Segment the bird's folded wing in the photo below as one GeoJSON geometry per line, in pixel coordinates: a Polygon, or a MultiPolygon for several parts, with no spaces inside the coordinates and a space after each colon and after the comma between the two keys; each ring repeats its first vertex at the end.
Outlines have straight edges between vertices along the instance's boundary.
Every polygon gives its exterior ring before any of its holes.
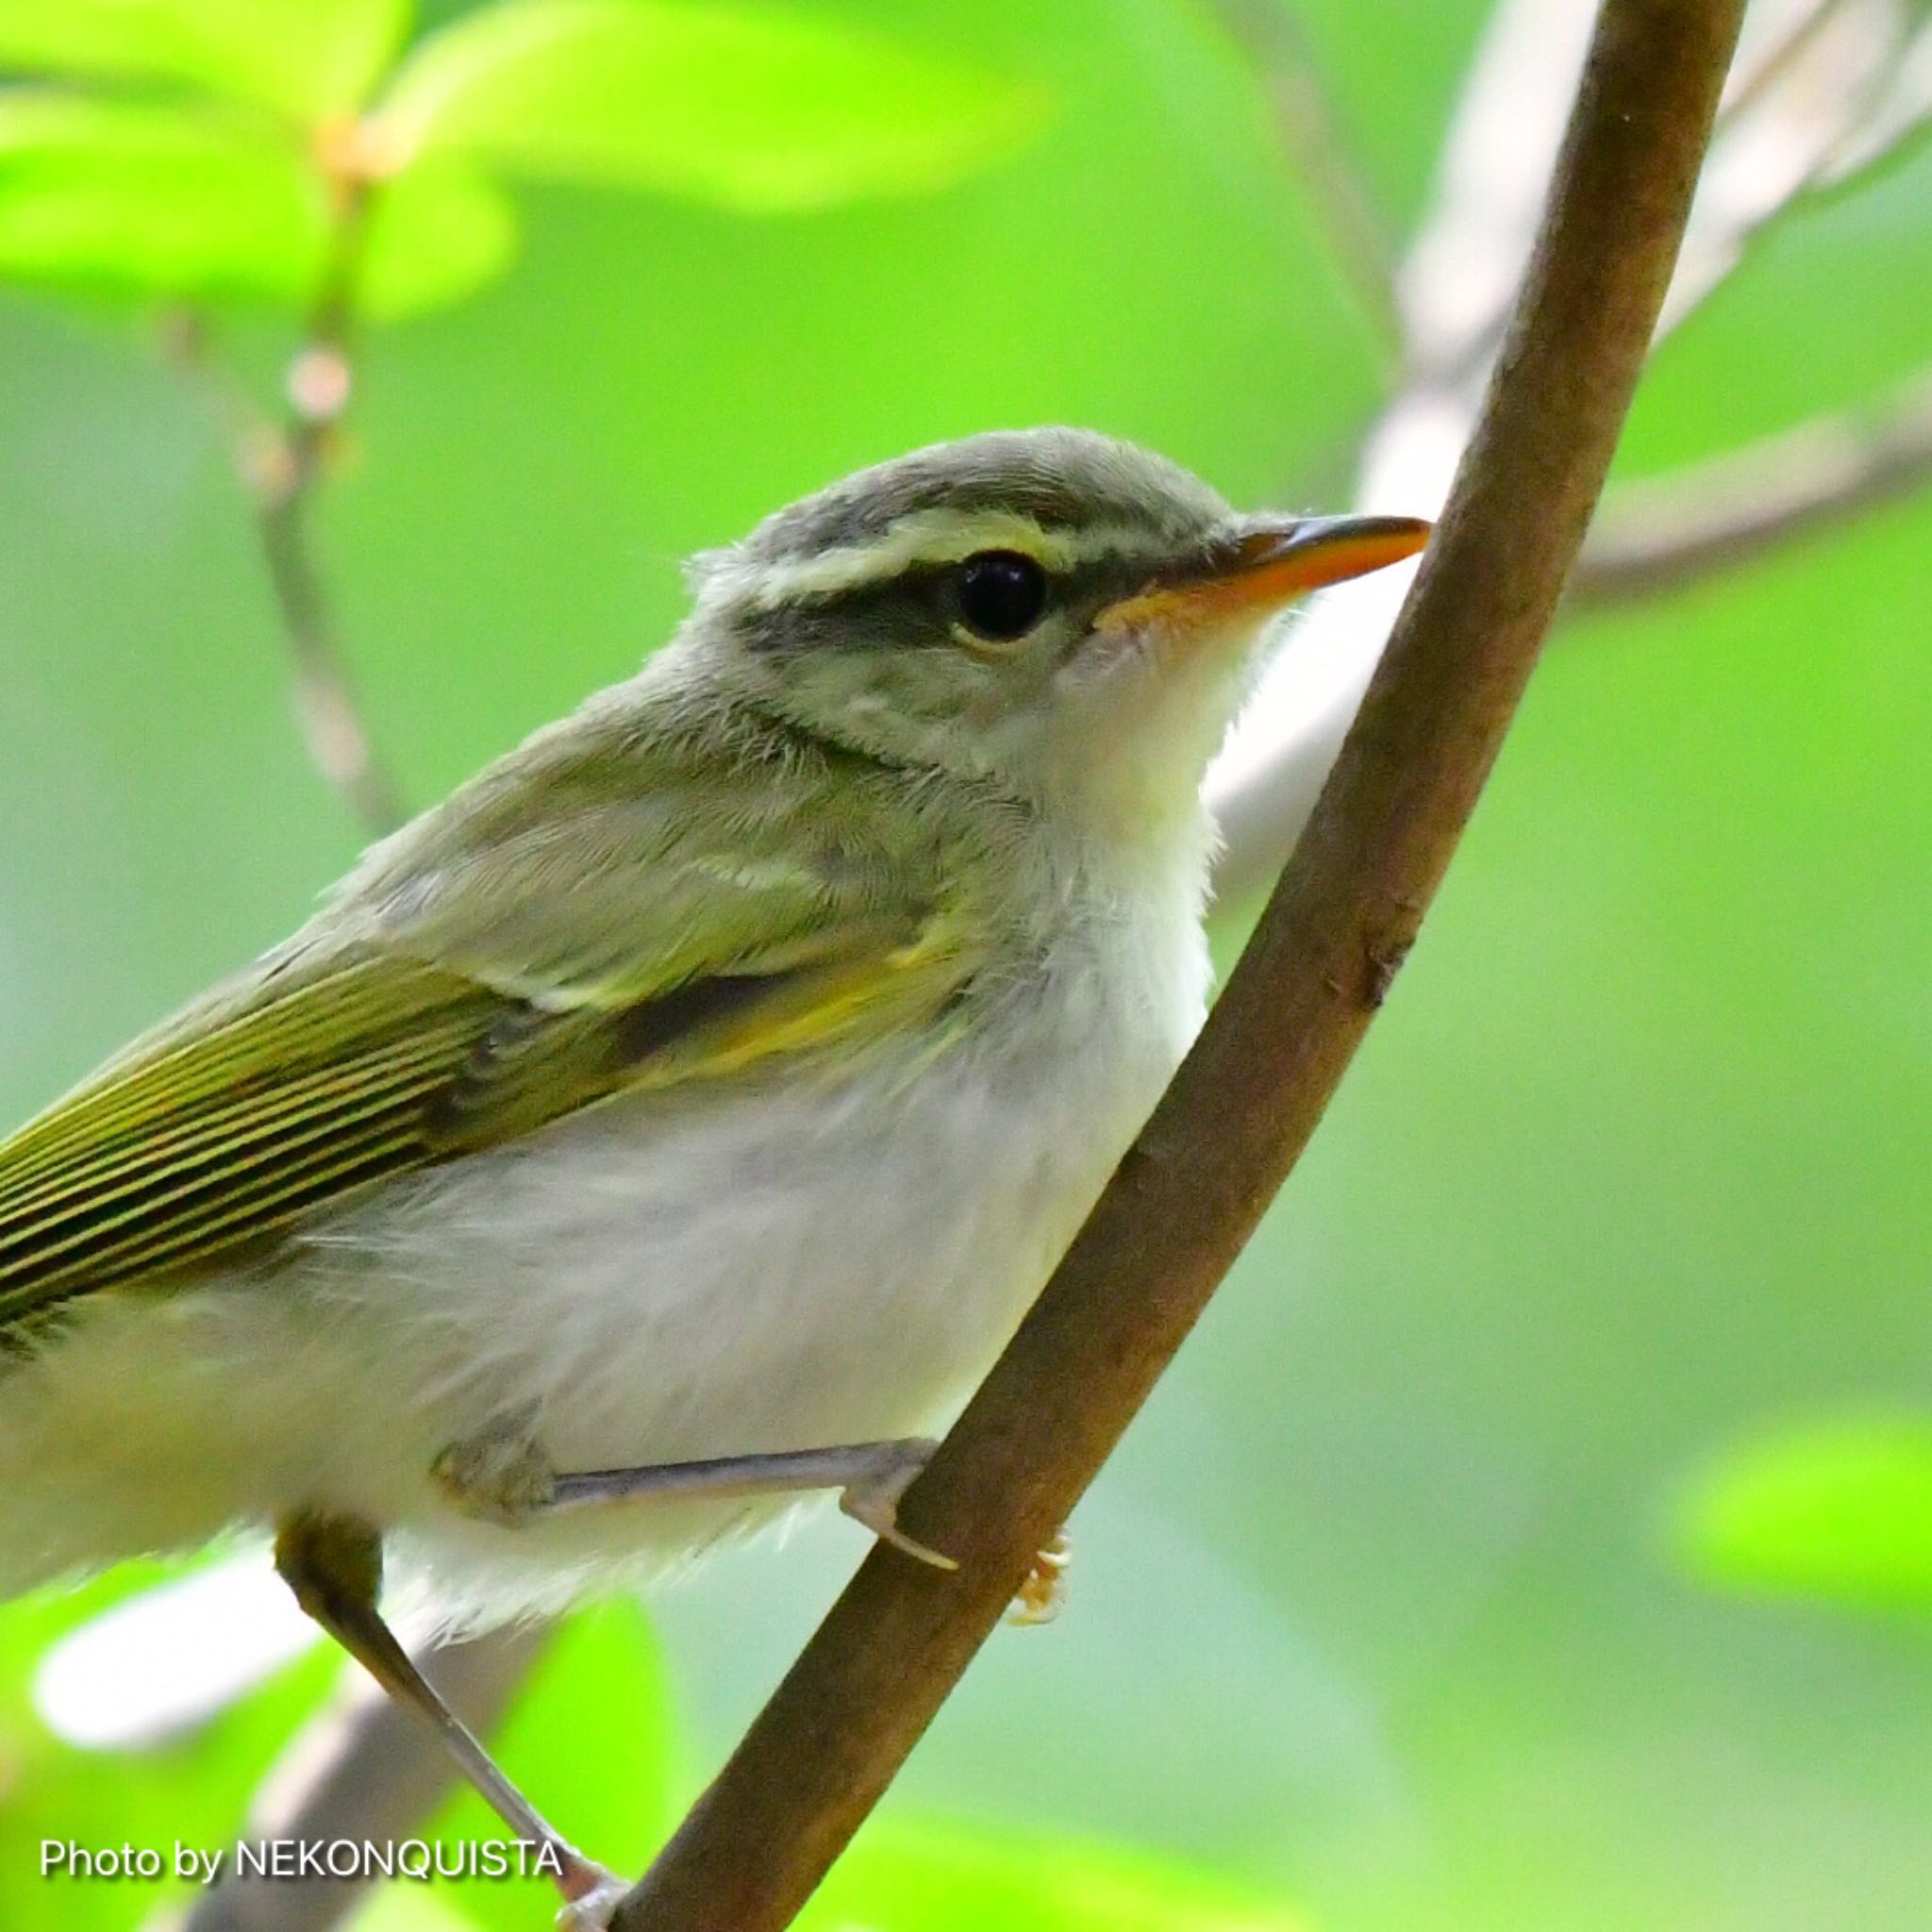
{"type": "Polygon", "coordinates": [[[432,837],[366,871],[349,900],[251,974],[162,1026],[0,1146],[0,1339],[92,1290],[137,1282],[164,1284],[279,1238],[293,1222],[382,1178],[501,1143],[623,1090],[724,1077],[774,1057],[933,1026],[972,968],[946,911],[889,864],[842,874],[734,838],[727,854],[620,825],[575,826],[569,867],[541,812],[492,852],[463,844],[460,865],[432,837]]]}

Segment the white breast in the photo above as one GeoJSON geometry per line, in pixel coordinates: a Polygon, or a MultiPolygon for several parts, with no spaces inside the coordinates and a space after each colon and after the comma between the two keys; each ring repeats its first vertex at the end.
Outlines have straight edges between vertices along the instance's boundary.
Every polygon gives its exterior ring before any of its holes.
{"type": "Polygon", "coordinates": [[[309,1237],[307,1260],[271,1280],[232,1280],[159,1302],[106,1303],[11,1387],[0,1418],[0,1486],[22,1497],[0,1552],[0,1579],[181,1541],[304,1503],[359,1511],[384,1527],[402,1564],[428,1574],[452,1622],[558,1607],[595,1582],[643,1572],[769,1512],[740,1505],[623,1506],[507,1530],[454,1514],[426,1475],[439,1450],[503,1418],[519,1418],[558,1469],[600,1469],[926,1432],[989,1366],[1138,1127],[1198,1022],[1208,972],[1190,880],[1160,904],[1131,892],[1077,922],[1001,1030],[935,1063],[888,1056],[845,1086],[706,1087],[613,1103],[500,1151],[396,1184],[309,1237]]]}

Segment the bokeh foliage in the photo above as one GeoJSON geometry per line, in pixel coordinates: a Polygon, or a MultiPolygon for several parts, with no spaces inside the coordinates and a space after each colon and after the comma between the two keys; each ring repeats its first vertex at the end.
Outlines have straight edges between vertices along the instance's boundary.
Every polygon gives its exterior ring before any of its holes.
{"type": "MultiPolygon", "coordinates": [[[[1932,739],[1932,501],[1924,496],[1734,576],[1565,628],[1427,931],[1313,1152],[1078,1524],[1073,1608],[1058,1626],[994,1645],[820,1908],[824,1925],[1471,1932],[1498,1928],[1920,1932],[1932,1886],[1924,1431],[1931,1392],[1925,747],[1932,739]]],[[[745,213],[756,189],[597,145],[543,149],[565,76],[487,89],[464,137],[393,192],[428,198],[399,274],[442,266],[366,344],[352,446],[327,491],[324,537],[372,721],[413,796],[425,799],[660,641],[681,608],[675,558],[859,460],[998,422],[1084,421],[1163,446],[1242,501],[1339,499],[1377,362],[1239,50],[1191,0],[822,0],[760,16],[919,66],[974,136],[851,171],[816,211],[745,213]]],[[[235,181],[223,142],[255,143],[225,221],[127,226],[54,291],[0,297],[0,1089],[18,1116],[158,1012],[285,930],[356,844],[289,727],[273,615],[222,434],[112,290],[150,289],[189,242],[228,265],[204,278],[244,374],[270,393],[317,243],[286,212],[318,192],[287,114],[366,100],[404,42],[397,8],[356,0],[360,38],[326,58],[296,35],[322,9],[192,0],[189,12],[275,32],[158,48],[138,75],[88,59],[79,39],[98,7],[0,0],[0,59],[58,20],[85,79],[0,102],[0,258],[25,275],[9,187],[102,114],[142,152],[138,178],[235,181]],[[251,281],[233,267],[265,235],[298,249],[251,281]]],[[[658,1641],[614,1609],[571,1633],[511,1723],[506,1753],[549,1809],[608,1857],[639,1850],[750,1710],[855,1548],[838,1524],[716,1566],[655,1606],[658,1641]]],[[[1884,387],[1932,356],[1932,162],[1923,151],[1774,229],[1657,360],[1630,428],[1622,473],[1655,473],[1884,387]]],[[[328,1668],[313,1657],[206,1730],[156,1753],[86,1755],[47,1736],[26,1701],[33,1657],[123,1578],[0,1614],[0,1923],[126,1927],[154,1901],[136,1888],[42,1888],[31,1857],[40,1836],[221,1839],[328,1668]]],[[[1484,8],[1476,0],[1298,8],[1387,205],[1410,222],[1484,8]]],[[[543,1922],[534,1892],[395,1887],[376,1908],[389,1932],[543,1922]]],[[[493,17],[576,0],[425,8],[451,60],[493,17]]],[[[126,210],[108,141],[91,205],[126,210]]],[[[744,151],[725,115],[712,166],[744,151]]]]}
{"type": "Polygon", "coordinates": [[[821,208],[868,194],[941,186],[1018,141],[1040,116],[1037,93],[966,63],[919,56],[881,38],[771,10],[694,9],[652,0],[498,0],[410,42],[413,8],[400,0],[0,0],[0,63],[36,75],[0,99],[0,274],[72,290],[301,302],[322,273],[341,186],[354,181],[379,185],[358,296],[361,312],[383,318],[440,306],[467,294],[508,265],[515,224],[501,183],[531,179],[657,190],[751,213],[821,208]]]}

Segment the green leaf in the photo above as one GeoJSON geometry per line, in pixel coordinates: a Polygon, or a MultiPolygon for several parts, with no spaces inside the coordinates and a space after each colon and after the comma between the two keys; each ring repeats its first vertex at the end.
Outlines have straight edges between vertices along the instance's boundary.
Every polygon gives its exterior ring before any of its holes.
{"type": "Polygon", "coordinates": [[[503,192],[470,164],[453,156],[425,158],[391,180],[379,190],[371,220],[359,306],[360,313],[375,321],[394,320],[456,302],[504,271],[513,256],[517,238],[515,215],[503,192]]]}
{"type": "Polygon", "coordinates": [[[351,111],[363,104],[392,60],[410,23],[409,0],[0,0],[0,66],[73,75],[134,76],[178,82],[268,106],[306,120],[351,111]]]}
{"type": "Polygon", "coordinates": [[[30,1686],[41,1658],[55,1641],[107,1607],[200,1561],[188,1564],[129,1563],[75,1591],[49,1589],[0,1607],[0,1821],[8,1848],[23,1855],[0,1858],[0,1925],[58,1924],[66,1932],[120,1932],[167,1901],[179,1902],[188,1888],[167,1876],[158,1881],[95,1882],[58,1873],[42,1879],[32,1848],[45,1841],[170,1849],[177,1841],[202,1850],[229,1846],[256,1789],[294,1731],[319,1709],[341,1672],[340,1659],[319,1645],[244,1700],[182,1737],[140,1749],[95,1752],[68,1743],[50,1732],[33,1709],[30,1686]]]}
{"type": "Polygon", "coordinates": [[[115,292],[296,296],[307,284],[325,226],[325,190],[293,147],[251,125],[207,113],[49,92],[18,91],[0,98],[0,275],[115,292]]]}
{"type": "Polygon", "coordinates": [[[1819,1597],[1857,1607],[1932,1613],[1932,1421],[1899,1418],[1830,1423],[1745,1444],[1732,1451],[1688,1496],[1677,1525],[1677,1546],[1693,1570],[1718,1584],[1746,1590],[1819,1597]]]}
{"type": "MultiPolygon", "coordinates": [[[[18,91],[0,97],[0,276],[109,295],[198,299],[264,298],[296,306],[308,298],[319,275],[329,226],[327,190],[298,146],[271,129],[221,112],[100,99],[51,91],[18,91]]],[[[374,317],[394,317],[455,300],[501,269],[514,242],[511,213],[499,192],[459,161],[445,158],[423,164],[380,191],[371,221],[363,307],[374,317]]]]}
{"type": "Polygon", "coordinates": [[[1025,1927],[1027,1932],[1307,1932],[1302,1916],[1208,1875],[1144,1853],[1073,1840],[979,1830],[887,1816],[874,1822],[845,1855],[799,1921],[800,1932],[991,1932],[991,1928],[1025,1927]]]}
{"type": "Polygon", "coordinates": [[[843,27],[770,10],[670,6],[652,0],[509,0],[436,34],[403,67],[380,112],[406,147],[475,153],[511,172],[568,181],[664,191],[745,210],[808,209],[870,195],[924,192],[947,184],[1019,144],[1041,121],[1041,97],[1024,85],[843,27]]]}

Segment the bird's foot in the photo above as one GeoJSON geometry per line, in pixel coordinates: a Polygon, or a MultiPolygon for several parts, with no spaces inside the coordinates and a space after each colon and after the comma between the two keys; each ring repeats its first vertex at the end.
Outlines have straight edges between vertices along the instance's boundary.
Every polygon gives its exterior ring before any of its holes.
{"type": "Polygon", "coordinates": [[[1072,1546],[1064,1529],[1057,1533],[1047,1547],[1039,1552],[1006,1614],[1007,1623],[1026,1627],[1053,1622],[1064,1607],[1068,1593],[1067,1572],[1072,1559],[1072,1546]]]}
{"type": "Polygon", "coordinates": [[[902,1495],[926,1465],[937,1444],[930,1439],[910,1438],[878,1443],[871,1464],[845,1483],[839,1499],[841,1511],[872,1531],[875,1537],[915,1559],[941,1570],[953,1571],[958,1567],[955,1559],[910,1537],[897,1526],[897,1507],[902,1495]]]}
{"type": "Polygon", "coordinates": [[[625,1882],[594,1862],[575,1854],[559,1883],[568,1899],[554,1921],[561,1932],[608,1932],[616,1908],[630,1889],[625,1882]]]}
{"type": "Polygon", "coordinates": [[[558,1474],[533,1439],[529,1412],[498,1417],[475,1434],[444,1448],[432,1463],[431,1475],[448,1500],[463,1513],[511,1527],[519,1526],[555,1503],[558,1474]]]}

